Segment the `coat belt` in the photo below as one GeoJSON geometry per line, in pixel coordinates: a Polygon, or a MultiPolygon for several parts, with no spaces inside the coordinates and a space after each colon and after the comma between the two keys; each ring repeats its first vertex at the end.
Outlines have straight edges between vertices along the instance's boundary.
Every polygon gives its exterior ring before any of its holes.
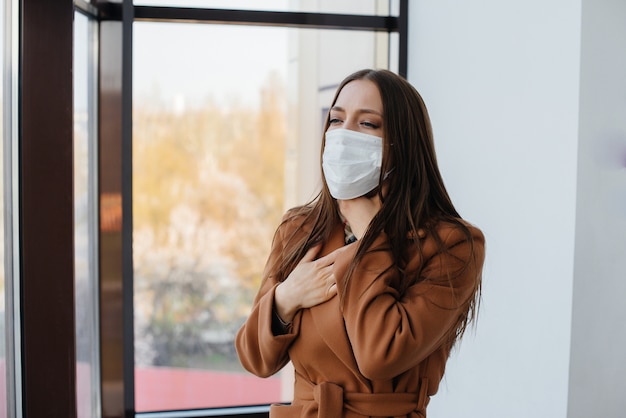
{"type": "Polygon", "coordinates": [[[364,416],[392,416],[396,417],[405,416],[414,411],[423,409],[425,405],[425,390],[420,390],[421,396],[416,393],[375,393],[345,392],[341,386],[330,382],[322,382],[316,385],[306,379],[300,378],[310,389],[310,397],[303,393],[299,394],[306,400],[314,401],[318,407],[318,418],[334,418],[343,416],[343,408],[364,416]]]}

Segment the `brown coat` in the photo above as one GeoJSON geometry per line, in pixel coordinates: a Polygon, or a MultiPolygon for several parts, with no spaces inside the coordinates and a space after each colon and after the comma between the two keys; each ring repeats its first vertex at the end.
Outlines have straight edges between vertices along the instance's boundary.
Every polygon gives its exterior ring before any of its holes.
{"type": "MultiPolygon", "coordinates": [[[[474,296],[475,283],[480,280],[484,254],[484,237],[478,229],[469,226],[474,238],[474,254],[476,262],[459,274],[460,266],[471,257],[467,240],[459,228],[447,223],[438,227],[439,234],[450,253],[441,254],[431,236],[422,237],[422,259],[415,253],[406,269],[407,277],[423,278],[400,295],[393,283],[400,279],[397,269],[382,273],[392,262],[388,251],[377,251],[366,254],[354,273],[344,293],[343,277],[358,246],[354,243],[335,262],[334,269],[339,295],[320,305],[299,311],[288,334],[275,336],[272,331],[274,293],[277,283],[267,267],[250,316],[237,335],[236,346],[242,365],[253,374],[263,377],[271,376],[291,360],[295,370],[294,400],[291,405],[272,405],[270,412],[272,418],[294,417],[357,418],[372,416],[425,418],[428,401],[437,391],[450,350],[447,339],[458,318],[467,311],[467,301],[474,296]],[[452,287],[448,279],[448,273],[452,275],[452,287]]],[[[268,265],[272,264],[295,226],[285,223],[276,234],[268,265]]],[[[320,256],[344,245],[343,228],[339,225],[324,247],[320,256]]],[[[372,248],[384,246],[387,237],[383,234],[376,239],[372,248]]]]}

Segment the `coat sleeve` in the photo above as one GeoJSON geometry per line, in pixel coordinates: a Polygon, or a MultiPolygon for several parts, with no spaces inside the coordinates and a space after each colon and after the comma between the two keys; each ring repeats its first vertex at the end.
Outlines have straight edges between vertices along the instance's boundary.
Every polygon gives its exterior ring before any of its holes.
{"type": "Polygon", "coordinates": [[[391,254],[385,250],[386,236],[381,234],[356,268],[347,284],[344,275],[356,251],[356,247],[343,253],[341,259],[335,261],[335,269],[346,328],[360,372],[370,380],[391,379],[416,366],[445,342],[461,316],[467,314],[468,303],[474,296],[481,273],[484,256],[484,238],[478,229],[470,227],[473,237],[473,253],[469,253],[471,246],[462,230],[457,227],[439,231],[448,252],[437,251],[433,238],[426,238],[423,247],[424,261],[416,257],[407,265],[407,276],[418,274],[418,282],[410,287],[401,295],[393,284],[399,280],[399,270],[392,265],[391,254]]]}
{"type": "Polygon", "coordinates": [[[235,341],[235,347],[241,363],[246,370],[260,377],[268,377],[274,374],[284,367],[289,362],[288,348],[299,333],[300,315],[296,315],[288,332],[280,335],[275,335],[272,328],[275,290],[279,282],[272,272],[272,268],[280,255],[283,244],[283,228],[279,228],[273,241],[271,251],[263,275],[261,287],[255,299],[250,315],[238,332],[235,341]]]}

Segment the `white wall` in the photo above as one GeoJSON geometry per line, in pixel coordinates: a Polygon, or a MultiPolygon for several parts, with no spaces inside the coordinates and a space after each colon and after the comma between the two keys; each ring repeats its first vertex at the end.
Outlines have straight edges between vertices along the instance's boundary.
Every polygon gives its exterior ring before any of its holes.
{"type": "Polygon", "coordinates": [[[498,418],[534,417],[558,418],[567,416],[576,221],[580,65],[581,53],[581,1],[549,0],[463,2],[447,0],[430,1],[418,0],[409,3],[409,79],[423,95],[431,115],[440,165],[450,193],[460,213],[483,230],[487,241],[487,257],[484,274],[483,302],[476,331],[469,333],[448,364],[448,370],[438,394],[430,401],[429,418],[463,417],[498,418]]]}
{"type": "Polygon", "coordinates": [[[626,140],[626,2],[622,0],[582,0],[582,27],[579,138],[579,153],[573,317],[568,418],[596,417],[626,417],[626,140]]]}

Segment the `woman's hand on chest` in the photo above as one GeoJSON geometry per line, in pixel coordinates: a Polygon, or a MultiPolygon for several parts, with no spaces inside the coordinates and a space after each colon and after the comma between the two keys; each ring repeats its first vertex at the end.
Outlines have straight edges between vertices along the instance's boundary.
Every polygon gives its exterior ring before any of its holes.
{"type": "Polygon", "coordinates": [[[275,309],[280,318],[285,322],[290,322],[298,310],[312,307],[325,302],[337,294],[336,281],[333,272],[333,265],[340,249],[336,250],[325,256],[315,259],[321,248],[321,244],[310,249],[296,267],[283,282],[278,285],[275,292],[275,309]]]}

